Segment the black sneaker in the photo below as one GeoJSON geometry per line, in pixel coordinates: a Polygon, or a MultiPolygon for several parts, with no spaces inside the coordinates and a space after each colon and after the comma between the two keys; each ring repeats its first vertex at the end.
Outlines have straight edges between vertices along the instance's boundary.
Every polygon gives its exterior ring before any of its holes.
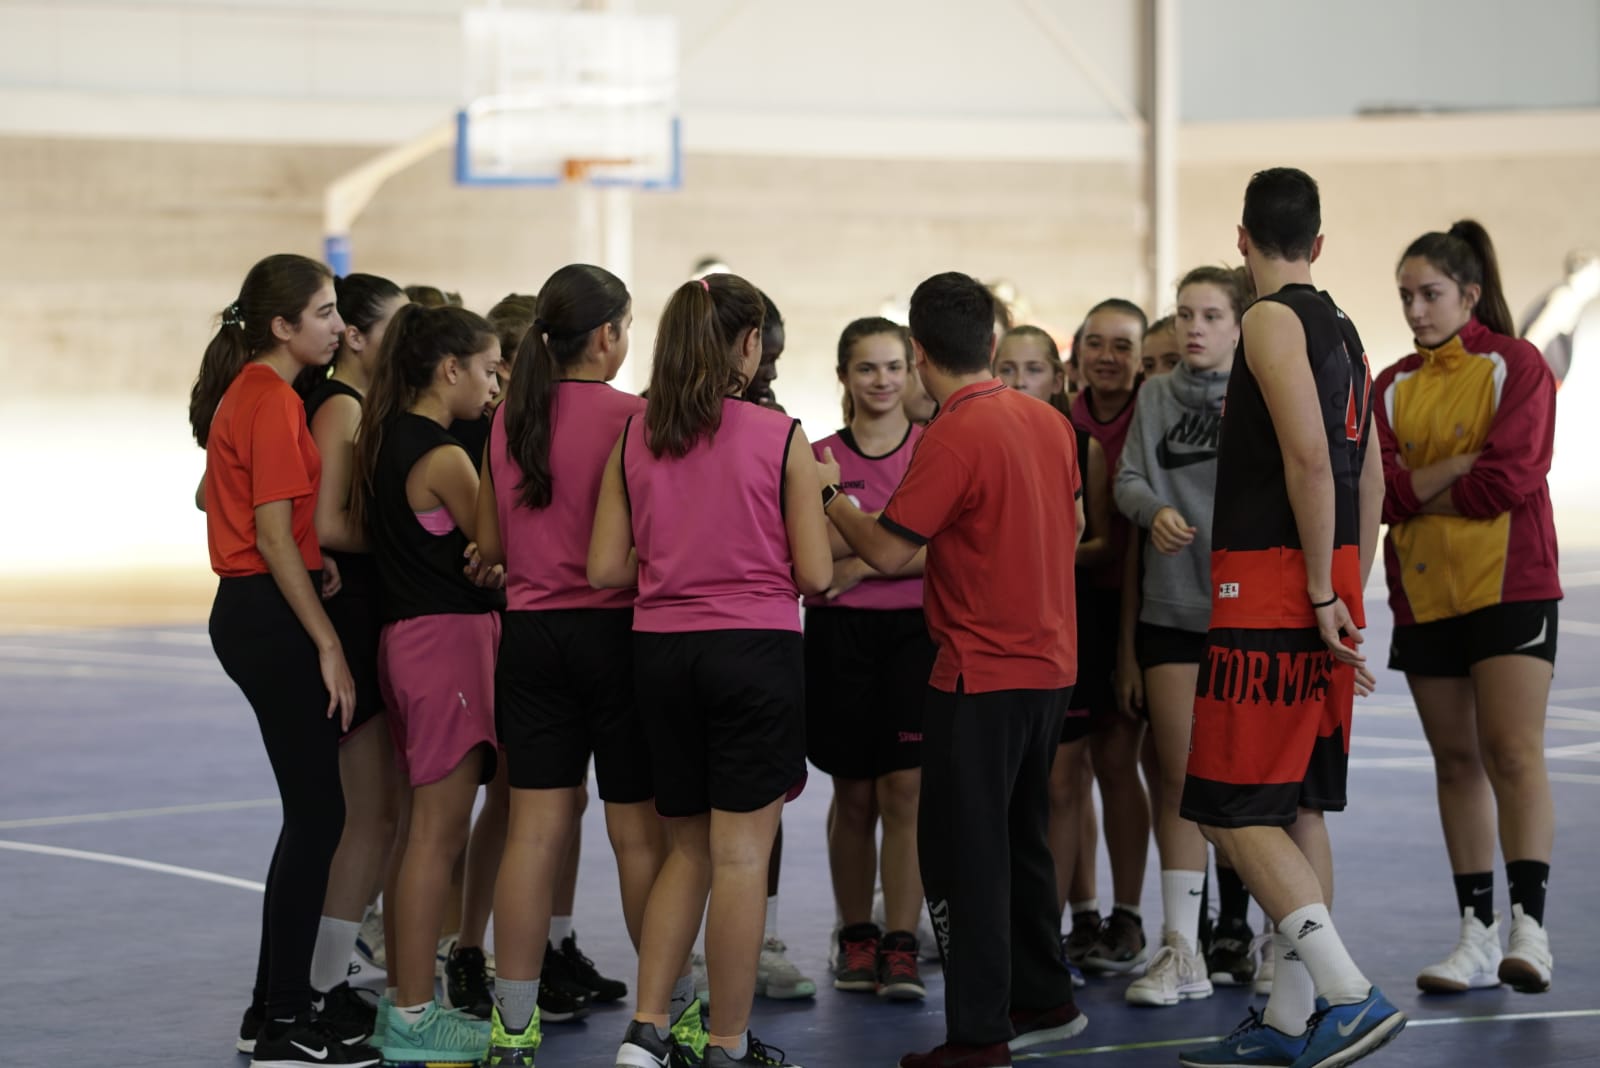
{"type": "Polygon", "coordinates": [[[238,1038],[236,1042],[236,1051],[247,1054],[253,1053],[258,1036],[265,1021],[265,1014],[263,1005],[253,1003],[246,1010],[241,1021],[238,1038]]]}
{"type": "Polygon", "coordinates": [[[376,1003],[350,986],[349,982],[342,982],[313,1002],[317,1020],[333,1031],[346,1046],[353,1046],[366,1041],[373,1036],[376,1019],[376,1003]]]}
{"type": "Polygon", "coordinates": [[[876,964],[876,988],[879,997],[888,1000],[922,1000],[927,994],[918,969],[918,940],[914,934],[903,931],[886,933],[879,942],[876,964]]]}
{"type": "Polygon", "coordinates": [[[1098,912],[1083,912],[1073,914],[1071,930],[1064,938],[1062,944],[1064,956],[1069,964],[1080,966],[1093,948],[1101,928],[1102,918],[1098,912]]]}
{"type": "MultiPolygon", "coordinates": [[[[587,993],[572,984],[552,981],[551,958],[554,953],[547,948],[544,967],[542,971],[537,1001],[542,1023],[561,1023],[577,1021],[587,1015],[589,1009],[587,993]]],[[[561,971],[564,965],[557,965],[557,972],[561,971]]]]}
{"type": "Polygon", "coordinates": [[[784,1052],[779,1049],[767,1047],[752,1034],[747,1033],[747,1050],[745,1056],[736,1059],[726,1050],[720,1047],[707,1046],[703,1063],[705,1068],[730,1068],[730,1066],[761,1066],[761,1068],[801,1068],[788,1060],[784,1052]]]}
{"type": "Polygon", "coordinates": [[[834,972],[833,986],[838,990],[873,992],[878,986],[877,966],[880,931],[874,923],[848,925],[839,932],[838,941],[839,945],[834,972]]]}
{"type": "Polygon", "coordinates": [[[1094,945],[1082,962],[1086,970],[1124,974],[1134,971],[1148,959],[1147,943],[1140,918],[1121,908],[1114,908],[1102,924],[1094,945]]]}
{"type": "Polygon", "coordinates": [[[654,1025],[634,1020],[629,1023],[623,1042],[615,1058],[616,1065],[650,1065],[662,1068],[701,1068],[703,1061],[691,1051],[676,1041],[671,1034],[664,1038],[657,1031],[654,1025]]]}
{"type": "Polygon", "coordinates": [[[624,982],[600,975],[592,960],[586,957],[577,947],[574,933],[569,933],[560,945],[558,952],[565,959],[571,980],[588,994],[590,1002],[602,1004],[618,1001],[627,996],[628,988],[624,982]]]}
{"type": "Polygon", "coordinates": [[[1256,961],[1251,949],[1254,933],[1247,922],[1226,917],[1216,925],[1212,942],[1205,955],[1208,974],[1213,984],[1229,986],[1250,984],[1256,975],[1256,961]]]}
{"type": "Polygon", "coordinates": [[[366,1068],[379,1064],[381,1058],[377,1051],[363,1044],[347,1045],[323,1022],[305,1019],[285,1021],[266,1021],[256,1042],[251,1064],[257,1068],[366,1068]]]}
{"type": "Polygon", "coordinates": [[[445,967],[445,1007],[457,1009],[474,1018],[487,1021],[493,1011],[493,1000],[488,977],[485,956],[481,948],[457,946],[450,954],[445,967]]]}

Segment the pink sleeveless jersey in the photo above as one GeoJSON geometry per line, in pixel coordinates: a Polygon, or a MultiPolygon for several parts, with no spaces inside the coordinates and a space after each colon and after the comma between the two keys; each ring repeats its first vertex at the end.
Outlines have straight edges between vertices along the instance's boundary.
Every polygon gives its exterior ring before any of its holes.
{"type": "Polygon", "coordinates": [[[507,436],[504,404],[494,414],[489,441],[491,473],[494,483],[501,538],[506,556],[507,608],[513,611],[590,608],[626,608],[634,603],[635,590],[594,590],[587,581],[587,558],[600,482],[607,461],[629,417],[643,411],[645,400],[600,382],[562,381],[557,383],[553,407],[550,464],[553,492],[551,505],[535,511],[519,503],[520,468],[506,453],[507,436]]]}
{"type": "MultiPolygon", "coordinates": [[[[860,452],[848,430],[842,430],[813,444],[813,452],[820,461],[825,448],[831,448],[841,471],[841,488],[862,511],[880,512],[901,482],[924,430],[912,423],[907,435],[894,450],[879,456],[869,456],[860,452]]],[[[867,579],[833,601],[807,597],[806,606],[842,607],[878,610],[922,609],[923,605],[923,588],[921,577],[900,579],[867,579]]]]}
{"type": "Polygon", "coordinates": [[[712,438],[702,438],[684,458],[656,457],[646,445],[643,416],[633,418],[626,433],[623,464],[639,566],[634,630],[656,633],[745,629],[800,631],[799,600],[782,508],[784,462],[797,422],[787,416],[741,400],[724,399],[721,425],[712,438]]]}

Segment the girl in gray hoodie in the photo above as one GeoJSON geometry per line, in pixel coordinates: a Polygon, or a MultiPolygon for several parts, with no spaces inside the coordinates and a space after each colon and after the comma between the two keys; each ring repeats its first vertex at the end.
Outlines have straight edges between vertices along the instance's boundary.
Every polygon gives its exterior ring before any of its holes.
{"type": "Polygon", "coordinates": [[[1244,289],[1234,271],[1205,266],[1189,272],[1178,285],[1177,324],[1183,362],[1171,373],[1144,383],[1114,483],[1116,507],[1149,537],[1142,560],[1141,601],[1136,627],[1125,627],[1118,674],[1128,686],[1142,674],[1143,692],[1161,772],[1156,832],[1161,868],[1164,931],[1162,948],[1152,957],[1146,973],[1127,987],[1127,1001],[1145,1005],[1177,1005],[1181,1000],[1209,997],[1214,989],[1198,937],[1208,849],[1197,827],[1179,816],[1197,675],[1210,618],[1210,538],[1221,414],[1239,331],[1244,289]]]}

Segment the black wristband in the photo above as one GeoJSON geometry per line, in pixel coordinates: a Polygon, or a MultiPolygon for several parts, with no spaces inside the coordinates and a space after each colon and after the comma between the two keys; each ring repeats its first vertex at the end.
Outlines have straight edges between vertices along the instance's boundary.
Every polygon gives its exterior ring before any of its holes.
{"type": "Polygon", "coordinates": [[[1312,602],[1313,610],[1317,610],[1322,608],[1331,606],[1339,600],[1338,594],[1335,594],[1327,600],[1322,602],[1312,602]]]}

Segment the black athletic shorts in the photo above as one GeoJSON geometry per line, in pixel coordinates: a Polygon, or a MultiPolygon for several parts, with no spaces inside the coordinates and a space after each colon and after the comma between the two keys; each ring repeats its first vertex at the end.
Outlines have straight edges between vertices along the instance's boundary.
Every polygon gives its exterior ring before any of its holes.
{"type": "Polygon", "coordinates": [[[813,765],[826,774],[847,779],[873,779],[893,772],[920,767],[923,710],[936,652],[921,609],[877,610],[842,607],[814,607],[806,609],[804,633],[807,754],[813,765]]]}
{"type": "Polygon", "coordinates": [[[665,817],[686,817],[711,811],[752,812],[793,791],[805,778],[804,653],[801,633],[781,630],[725,630],[670,633],[635,632],[635,679],[638,705],[650,743],[658,812],[665,817]]]}
{"type": "Polygon", "coordinates": [[[1135,652],[1139,668],[1145,669],[1166,664],[1200,664],[1205,654],[1207,634],[1202,631],[1194,631],[1140,622],[1136,625],[1135,652]]]}
{"type": "Polygon", "coordinates": [[[338,637],[355,686],[356,704],[350,728],[343,734],[345,739],[385,710],[379,681],[378,658],[379,637],[384,622],[382,589],[375,564],[368,553],[329,553],[335,560],[341,579],[341,591],[322,603],[338,637]]]}
{"type": "Polygon", "coordinates": [[[601,800],[614,803],[638,803],[655,795],[649,747],[634,696],[632,608],[505,611],[495,681],[495,729],[507,763],[509,785],[518,789],[557,789],[583,785],[592,753],[601,800]]]}
{"type": "Polygon", "coordinates": [[[1555,663],[1558,632],[1558,601],[1552,600],[1507,603],[1490,606],[1456,617],[1420,624],[1397,625],[1394,629],[1388,665],[1393,670],[1426,677],[1468,677],[1472,665],[1489,658],[1506,655],[1527,655],[1555,663]]]}
{"type": "Polygon", "coordinates": [[[1117,589],[1099,589],[1086,584],[1080,572],[1076,598],[1078,677],[1069,699],[1060,742],[1064,744],[1084,738],[1118,712],[1114,681],[1120,620],[1121,591],[1117,589]]]}

